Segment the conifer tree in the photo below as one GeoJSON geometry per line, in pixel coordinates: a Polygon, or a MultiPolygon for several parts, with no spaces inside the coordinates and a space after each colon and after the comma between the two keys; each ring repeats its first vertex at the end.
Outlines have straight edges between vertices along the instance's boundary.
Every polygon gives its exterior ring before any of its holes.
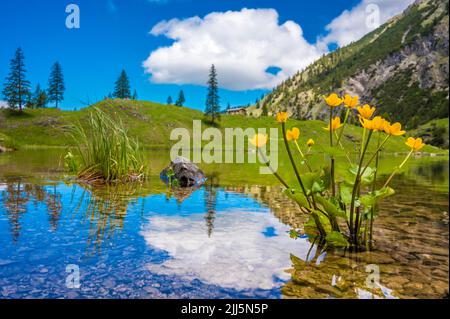
{"type": "Polygon", "coordinates": [[[180,90],[178,98],[175,104],[176,106],[180,106],[180,107],[184,105],[185,101],[185,98],[183,90],[180,90]]]}
{"type": "Polygon", "coordinates": [[[47,103],[48,99],[47,95],[45,91],[41,89],[40,84],[38,84],[33,94],[31,101],[31,107],[34,108],[45,108],[47,103]]]}
{"type": "Polygon", "coordinates": [[[48,97],[47,97],[49,102],[54,102],[57,109],[59,102],[64,101],[64,94],[65,88],[63,75],[61,65],[57,61],[52,67],[49,79],[48,88],[48,97]]]}
{"type": "Polygon", "coordinates": [[[215,123],[215,120],[220,117],[220,110],[218,90],[217,72],[215,67],[213,63],[210,69],[208,84],[208,92],[206,102],[205,115],[210,117],[212,123],[215,123]]]}
{"type": "Polygon", "coordinates": [[[131,97],[131,93],[129,79],[127,75],[125,70],[122,70],[122,71],[119,77],[115,83],[115,87],[114,92],[113,94],[115,98],[126,99],[130,99],[131,97]]]}
{"type": "Polygon", "coordinates": [[[137,100],[138,98],[137,92],[135,88],[132,98],[132,100],[137,100]]]}
{"type": "Polygon", "coordinates": [[[168,96],[167,101],[167,105],[172,105],[173,103],[172,97],[170,96],[168,96]]]}
{"type": "Polygon", "coordinates": [[[10,62],[10,72],[6,79],[4,86],[3,93],[4,98],[8,104],[11,109],[15,109],[18,107],[21,112],[22,108],[30,94],[30,82],[26,80],[25,76],[26,72],[24,61],[24,55],[22,49],[18,48],[15,53],[14,58],[10,62]]]}

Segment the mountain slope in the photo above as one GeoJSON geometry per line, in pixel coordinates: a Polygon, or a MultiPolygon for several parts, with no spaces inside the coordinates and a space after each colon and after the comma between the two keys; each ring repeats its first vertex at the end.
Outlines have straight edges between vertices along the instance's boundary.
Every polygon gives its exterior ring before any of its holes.
{"type": "Polygon", "coordinates": [[[420,0],[411,5],[404,13],[393,18],[376,30],[368,34],[358,41],[325,56],[281,84],[254,107],[261,111],[264,105],[271,112],[286,110],[292,115],[300,119],[321,119],[325,116],[322,95],[332,92],[356,94],[360,96],[363,102],[376,105],[380,113],[394,121],[400,121],[411,129],[432,119],[448,117],[448,76],[449,72],[448,41],[449,18],[448,13],[448,0],[420,0]]]}

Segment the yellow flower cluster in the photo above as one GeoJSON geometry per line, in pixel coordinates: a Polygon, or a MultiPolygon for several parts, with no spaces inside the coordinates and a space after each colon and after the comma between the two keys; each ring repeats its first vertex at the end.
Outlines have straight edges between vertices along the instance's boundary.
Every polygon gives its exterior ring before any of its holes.
{"type": "Polygon", "coordinates": [[[337,107],[343,104],[344,104],[344,106],[350,109],[352,109],[358,106],[359,101],[359,97],[357,96],[352,97],[351,95],[347,94],[343,98],[339,97],[336,93],[331,93],[328,97],[324,96],[323,97],[328,106],[332,108],[337,107]]]}
{"type": "MultiPolygon", "coordinates": [[[[359,97],[346,94],[342,99],[337,93],[331,93],[328,97],[324,96],[323,97],[327,105],[332,108],[337,107],[343,104],[350,109],[356,108],[357,110],[361,125],[366,129],[373,131],[382,131],[391,136],[401,136],[407,133],[402,129],[402,125],[398,122],[392,124],[380,116],[376,116],[372,118],[376,110],[376,108],[366,104],[363,106],[358,106],[359,101],[359,97]]],[[[420,138],[416,139],[409,137],[406,144],[414,150],[420,150],[425,145],[420,138]]],[[[332,121],[331,128],[329,124],[325,129],[334,131],[342,127],[342,125],[339,117],[335,117],[332,121]]]]}
{"type": "Polygon", "coordinates": [[[374,114],[375,108],[370,108],[367,104],[367,109],[359,111],[360,115],[360,122],[362,126],[366,129],[374,131],[384,131],[387,135],[399,136],[403,135],[407,132],[402,129],[401,123],[397,122],[393,124],[386,120],[380,116],[377,116],[372,119],[369,118],[374,114]],[[372,114],[369,116],[367,115],[372,114]]]}
{"type": "MultiPolygon", "coordinates": [[[[402,125],[398,122],[392,124],[381,116],[372,117],[375,114],[376,108],[367,104],[358,107],[359,97],[346,94],[342,99],[337,93],[333,93],[328,96],[323,96],[324,99],[327,105],[332,108],[343,105],[349,109],[354,109],[356,108],[361,125],[367,130],[383,132],[391,136],[401,136],[407,133],[402,129],[402,125]]],[[[268,140],[268,135],[257,134],[249,141],[258,148],[265,146],[268,140]]],[[[416,151],[424,147],[425,145],[420,138],[416,139],[411,137],[407,139],[406,145],[407,145],[416,151]]],[[[328,131],[335,131],[342,127],[346,123],[342,124],[340,117],[336,116],[331,121],[331,125],[329,124],[324,129],[328,131]]],[[[289,141],[297,141],[300,136],[300,130],[296,127],[286,131],[286,139],[289,141]]],[[[278,123],[286,123],[289,117],[288,112],[280,112],[275,115],[278,123]]],[[[314,140],[310,139],[306,143],[308,147],[311,147],[315,144],[314,140]]]]}

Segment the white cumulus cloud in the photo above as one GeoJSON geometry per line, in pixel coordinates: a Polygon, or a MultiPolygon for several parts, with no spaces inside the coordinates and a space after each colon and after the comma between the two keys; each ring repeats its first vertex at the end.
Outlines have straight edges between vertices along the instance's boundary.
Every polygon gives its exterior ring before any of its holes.
{"type": "Polygon", "coordinates": [[[329,44],[334,43],[341,47],[359,39],[389,20],[389,19],[405,10],[405,9],[416,0],[364,0],[351,9],[343,11],[340,15],[331,21],[325,28],[328,32],[328,34],[320,39],[319,40],[319,46],[326,46],[329,44]]]}
{"type": "Polygon", "coordinates": [[[319,57],[323,52],[314,45],[309,43],[304,39],[302,28],[296,23],[290,20],[280,25],[277,11],[273,9],[244,9],[240,11],[214,12],[202,18],[196,16],[182,20],[176,19],[161,22],[154,26],[150,33],[155,36],[164,36],[174,41],[170,46],[162,47],[152,52],[143,64],[146,72],[151,74],[151,82],[157,83],[192,84],[205,85],[211,63],[217,66],[219,83],[222,88],[234,90],[263,89],[270,89],[309,64],[319,57]],[[269,68],[275,69],[279,72],[268,72],[269,68]]]}
{"type": "Polygon", "coordinates": [[[174,41],[171,45],[159,48],[152,52],[143,64],[146,72],[151,75],[150,79],[154,83],[187,84],[206,85],[208,73],[211,64],[216,64],[219,76],[219,83],[222,88],[234,90],[271,89],[327,52],[329,44],[336,44],[341,47],[359,39],[402,11],[416,0],[362,0],[357,6],[343,12],[325,27],[326,34],[318,37],[317,43],[310,43],[304,38],[301,26],[292,20],[281,24],[276,9],[243,9],[239,11],[213,12],[202,18],[197,16],[184,19],[164,20],[155,25],[150,32],[153,36],[163,36],[174,41]],[[267,71],[271,69],[279,72],[267,71]]]}
{"type": "Polygon", "coordinates": [[[8,108],[9,107],[7,102],[5,101],[0,100],[0,109],[4,108],[8,108]]]}

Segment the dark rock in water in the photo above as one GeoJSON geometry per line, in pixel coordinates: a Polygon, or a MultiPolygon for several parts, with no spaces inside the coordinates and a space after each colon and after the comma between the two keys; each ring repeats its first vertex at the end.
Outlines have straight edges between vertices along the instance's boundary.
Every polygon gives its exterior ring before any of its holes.
{"type": "Polygon", "coordinates": [[[187,187],[198,186],[202,185],[206,181],[205,176],[203,172],[194,164],[187,159],[183,157],[177,157],[173,162],[160,173],[160,177],[164,182],[168,184],[176,180],[176,184],[181,187],[187,187]]]}

